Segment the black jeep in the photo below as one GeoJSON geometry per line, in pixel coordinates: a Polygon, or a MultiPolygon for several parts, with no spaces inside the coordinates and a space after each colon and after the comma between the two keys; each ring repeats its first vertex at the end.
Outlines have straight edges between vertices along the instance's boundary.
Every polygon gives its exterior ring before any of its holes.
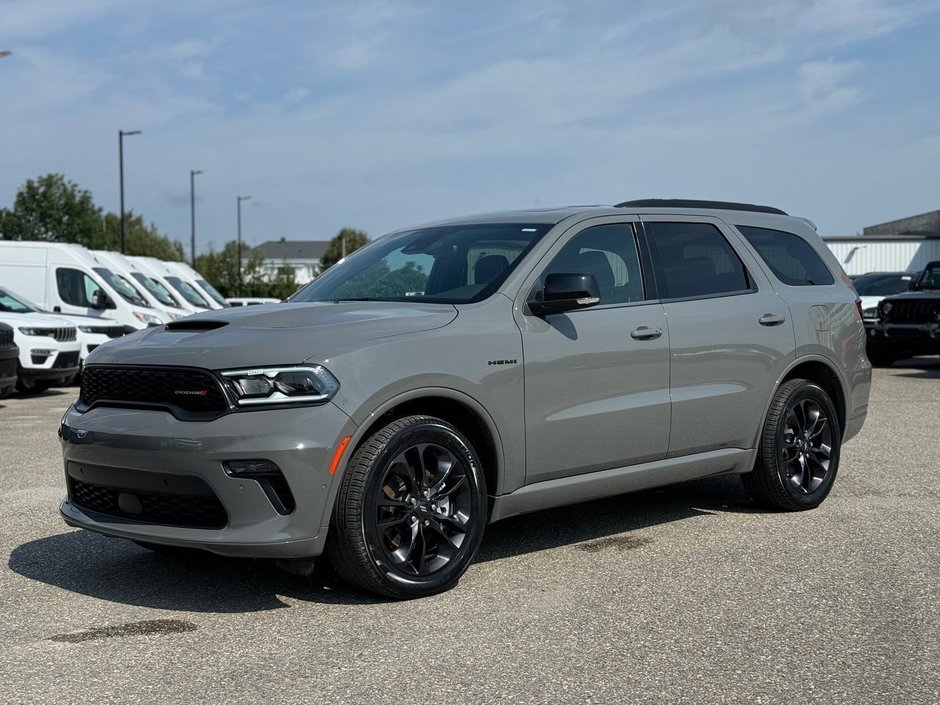
{"type": "Polygon", "coordinates": [[[865,320],[867,338],[867,355],[874,366],[891,366],[898,358],[940,353],[940,260],[929,263],[909,291],[885,298],[879,303],[876,320],[865,320]]]}

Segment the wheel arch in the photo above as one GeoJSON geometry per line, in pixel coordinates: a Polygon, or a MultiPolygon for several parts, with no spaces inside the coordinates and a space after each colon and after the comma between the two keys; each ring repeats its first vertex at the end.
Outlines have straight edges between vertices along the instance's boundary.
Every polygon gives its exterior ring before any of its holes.
{"type": "Polygon", "coordinates": [[[774,394],[781,385],[793,379],[806,379],[816,384],[824,390],[830,398],[836,410],[840,428],[840,435],[844,435],[847,421],[846,395],[845,386],[841,378],[832,364],[823,358],[815,357],[797,360],[778,381],[774,389],[774,394]]]}
{"type": "Polygon", "coordinates": [[[455,390],[442,388],[428,388],[409,392],[387,400],[374,410],[360,427],[353,441],[353,449],[343,455],[348,459],[374,433],[394,419],[417,414],[437,417],[450,423],[460,430],[469,440],[479,456],[488,495],[498,495],[501,491],[502,468],[504,462],[502,444],[496,425],[488,413],[475,399],[455,390]]]}

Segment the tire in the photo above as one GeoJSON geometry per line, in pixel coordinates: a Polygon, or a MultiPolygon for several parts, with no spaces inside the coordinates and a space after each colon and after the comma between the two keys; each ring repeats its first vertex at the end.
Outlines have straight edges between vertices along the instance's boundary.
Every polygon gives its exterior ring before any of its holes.
{"type": "Polygon", "coordinates": [[[812,509],[820,505],[830,492],[838,470],[841,446],[841,431],[834,405],[825,391],[817,385],[805,379],[794,379],[782,384],[775,394],[761,432],[759,452],[753,471],[741,476],[746,490],[760,503],[773,508],[791,511],[812,509]]]}
{"type": "Polygon", "coordinates": [[[868,359],[874,367],[891,367],[898,358],[896,354],[883,350],[869,348],[866,352],[868,359]]]}
{"type": "Polygon", "coordinates": [[[336,571],[349,585],[390,598],[406,599],[435,594],[453,587],[473,560],[481,542],[487,516],[486,489],[478,456],[470,442],[450,423],[430,416],[409,416],[395,420],[368,438],[350,458],[334,505],[326,552],[336,571]]]}

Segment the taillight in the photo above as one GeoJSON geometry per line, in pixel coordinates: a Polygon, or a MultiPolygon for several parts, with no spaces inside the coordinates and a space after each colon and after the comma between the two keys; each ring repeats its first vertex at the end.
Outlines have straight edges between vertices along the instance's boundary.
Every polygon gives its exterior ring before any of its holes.
{"type": "Polygon", "coordinates": [[[862,302],[858,295],[857,291],[854,286],[854,282],[840,266],[842,280],[856,296],[855,303],[857,318],[859,322],[863,321],[863,315],[862,302]]]}

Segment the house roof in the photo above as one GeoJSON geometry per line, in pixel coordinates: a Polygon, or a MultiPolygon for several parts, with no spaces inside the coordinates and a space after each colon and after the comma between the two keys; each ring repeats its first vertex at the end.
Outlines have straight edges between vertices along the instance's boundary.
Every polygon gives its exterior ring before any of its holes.
{"type": "Polygon", "coordinates": [[[283,239],[265,242],[254,248],[254,252],[259,252],[264,259],[277,260],[319,260],[331,242],[327,241],[291,241],[283,239]]]}

